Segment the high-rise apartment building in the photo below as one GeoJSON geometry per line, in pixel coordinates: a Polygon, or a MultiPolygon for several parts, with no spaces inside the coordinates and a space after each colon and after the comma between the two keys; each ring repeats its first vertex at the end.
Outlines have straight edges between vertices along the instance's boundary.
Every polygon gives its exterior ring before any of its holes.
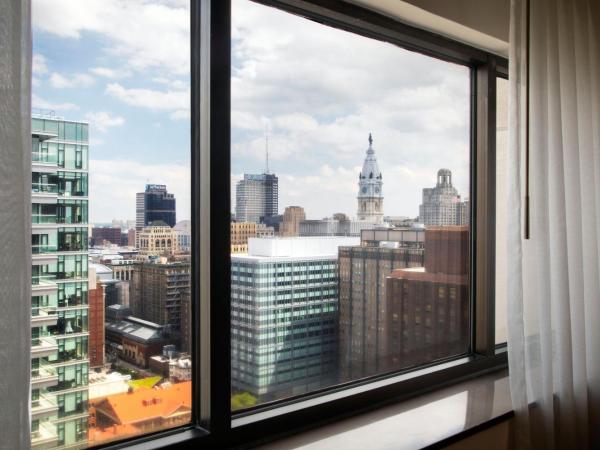
{"type": "Polygon", "coordinates": [[[337,255],[338,247],[358,244],[358,238],[336,237],[292,238],[250,239],[248,255],[231,255],[231,302],[232,386],[234,393],[249,392],[261,402],[307,392],[332,384],[336,381],[338,360],[337,355],[338,273],[337,255]]]}
{"type": "Polygon", "coordinates": [[[391,357],[393,366],[398,368],[411,366],[466,352],[468,347],[470,330],[469,321],[469,231],[467,226],[452,226],[450,227],[430,227],[425,232],[425,257],[424,266],[412,268],[394,270],[386,281],[386,290],[388,310],[386,318],[386,330],[392,353],[391,357]]]}
{"type": "Polygon", "coordinates": [[[281,225],[280,234],[282,236],[299,236],[300,234],[299,226],[300,222],[306,219],[306,215],[304,209],[299,206],[289,206],[285,208],[283,216],[283,221],[281,225]]]}
{"type": "Polygon", "coordinates": [[[419,208],[419,221],[428,226],[442,226],[465,225],[469,224],[469,206],[468,201],[463,202],[457,190],[452,183],[452,172],[448,169],[440,169],[437,174],[437,182],[435,187],[431,188],[423,188],[422,203],[419,208]]]}
{"type": "Polygon", "coordinates": [[[136,193],[136,230],[140,230],[156,221],[162,221],[172,228],[176,223],[176,200],[173,193],[168,193],[166,185],[147,184],[144,192],[136,193]]]}
{"type": "Polygon", "coordinates": [[[278,178],[275,174],[267,173],[261,174],[244,174],[244,178],[237,183],[236,188],[236,221],[243,222],[253,222],[258,223],[262,221],[262,218],[276,216],[278,213],[278,178]]]}
{"type": "Polygon", "coordinates": [[[382,186],[383,184],[381,170],[380,172],[374,150],[372,146],[373,140],[371,134],[369,134],[369,146],[367,152],[359,178],[358,204],[357,217],[359,221],[365,221],[377,223],[382,223],[383,219],[383,199],[382,186]]]}
{"type": "Polygon", "coordinates": [[[31,442],[34,449],[85,446],[87,440],[88,418],[88,381],[89,365],[88,342],[88,164],[88,123],[63,120],[52,116],[35,116],[32,120],[32,244],[31,379],[31,442]]]}
{"type": "Polygon", "coordinates": [[[162,261],[141,263],[133,266],[132,279],[130,283],[130,304],[134,316],[161,325],[169,325],[170,330],[174,332],[180,332],[182,328],[190,326],[190,317],[184,314],[190,311],[183,303],[191,301],[190,263],[186,261],[168,262],[162,257],[162,261]]]}
{"type": "Polygon", "coordinates": [[[361,234],[361,246],[339,248],[339,310],[340,382],[356,379],[389,370],[392,350],[388,339],[387,320],[390,311],[386,301],[386,279],[395,269],[410,267],[422,267],[424,255],[424,229],[389,229],[363,230],[361,234]]]}

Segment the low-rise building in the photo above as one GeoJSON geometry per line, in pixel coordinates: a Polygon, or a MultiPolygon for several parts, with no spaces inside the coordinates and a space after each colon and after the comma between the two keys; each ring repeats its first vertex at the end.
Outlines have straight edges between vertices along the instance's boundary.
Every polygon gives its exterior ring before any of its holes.
{"type": "Polygon", "coordinates": [[[158,224],[156,222],[150,226],[143,228],[139,233],[137,238],[138,242],[138,247],[140,256],[148,257],[149,256],[163,256],[174,255],[178,250],[178,234],[174,229],[165,224],[158,224]]]}

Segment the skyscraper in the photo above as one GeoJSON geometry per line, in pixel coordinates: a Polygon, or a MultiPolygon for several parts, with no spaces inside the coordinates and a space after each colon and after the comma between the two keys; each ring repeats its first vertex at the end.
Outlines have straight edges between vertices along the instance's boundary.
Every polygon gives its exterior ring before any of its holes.
{"type": "Polygon", "coordinates": [[[278,215],[278,178],[275,174],[267,173],[261,174],[244,174],[244,178],[237,183],[236,188],[236,221],[241,222],[253,222],[257,223],[261,222],[264,217],[270,217],[278,215]]]}
{"type": "Polygon", "coordinates": [[[457,190],[452,183],[452,172],[448,169],[440,169],[437,174],[437,182],[435,187],[423,189],[422,203],[419,208],[419,221],[426,225],[439,226],[464,225],[468,224],[468,218],[469,206],[468,201],[463,202],[457,190]]]}
{"type": "Polygon", "coordinates": [[[89,336],[88,319],[88,123],[62,120],[52,116],[36,116],[32,120],[32,243],[31,380],[31,430],[32,448],[43,448],[85,446],[87,439],[88,417],[88,377],[89,369],[88,340],[89,336]]]}
{"type": "Polygon", "coordinates": [[[372,146],[373,140],[371,134],[369,134],[369,146],[367,152],[359,178],[358,205],[357,216],[359,221],[365,221],[379,223],[383,222],[383,212],[382,175],[379,169],[374,150],[372,146]]]}
{"type": "Polygon", "coordinates": [[[305,211],[302,207],[298,206],[287,206],[283,215],[283,220],[280,232],[282,236],[299,236],[299,226],[300,222],[306,219],[305,211]]]}
{"type": "Polygon", "coordinates": [[[147,184],[144,192],[136,193],[136,230],[139,231],[150,224],[155,221],[163,221],[172,228],[176,223],[176,200],[173,193],[167,193],[167,188],[165,185],[147,184]]]}

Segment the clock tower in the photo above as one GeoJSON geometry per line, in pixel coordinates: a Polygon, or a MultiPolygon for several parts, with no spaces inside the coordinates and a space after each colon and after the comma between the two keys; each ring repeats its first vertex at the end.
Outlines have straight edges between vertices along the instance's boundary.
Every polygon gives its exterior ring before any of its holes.
{"type": "Polygon", "coordinates": [[[376,223],[383,223],[383,212],[382,175],[379,169],[372,144],[373,140],[371,134],[369,134],[369,146],[367,152],[359,178],[358,207],[357,216],[359,221],[366,221],[376,223]]]}

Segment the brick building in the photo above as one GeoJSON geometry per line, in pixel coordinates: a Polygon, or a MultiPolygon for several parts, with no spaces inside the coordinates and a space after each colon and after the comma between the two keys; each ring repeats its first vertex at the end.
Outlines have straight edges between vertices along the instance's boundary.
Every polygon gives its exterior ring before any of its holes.
{"type": "Polygon", "coordinates": [[[425,240],[425,267],[401,269],[394,270],[386,280],[386,289],[388,313],[386,317],[386,338],[392,351],[391,362],[394,368],[407,367],[466,352],[469,344],[469,230],[467,226],[452,226],[427,228],[425,240]]]}

